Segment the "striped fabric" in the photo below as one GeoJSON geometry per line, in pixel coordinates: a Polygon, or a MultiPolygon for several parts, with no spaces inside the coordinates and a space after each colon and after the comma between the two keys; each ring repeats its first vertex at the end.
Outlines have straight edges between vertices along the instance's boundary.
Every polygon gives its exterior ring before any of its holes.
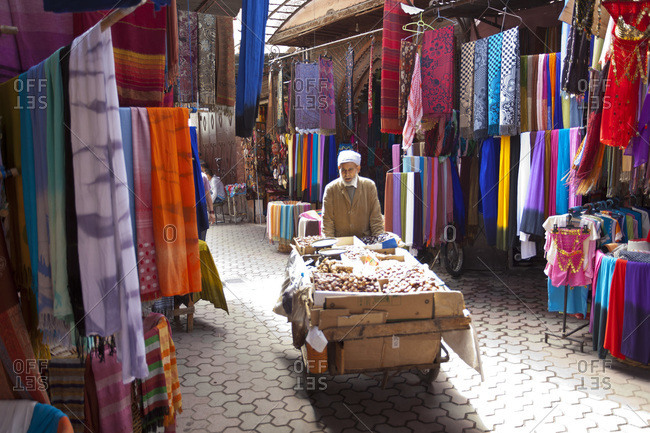
{"type": "Polygon", "coordinates": [[[131,396],[130,385],[122,383],[122,368],[118,360],[116,355],[111,355],[111,348],[105,346],[103,360],[95,353],[91,354],[91,366],[96,388],[99,413],[100,430],[113,433],[130,433],[132,429],[131,396]]]}
{"type": "Polygon", "coordinates": [[[48,383],[51,399],[51,404],[59,409],[67,415],[71,422],[75,433],[82,433],[84,430],[84,382],[85,362],[77,358],[52,358],[49,363],[49,374],[48,383]]]}
{"type": "Polygon", "coordinates": [[[166,428],[175,425],[176,416],[182,412],[182,400],[181,396],[176,357],[175,345],[171,337],[171,329],[168,320],[160,320],[156,326],[158,331],[162,361],[164,372],[168,401],[169,413],[165,416],[163,424],[166,428]]]}
{"type": "MultiPolygon", "coordinates": [[[[110,27],[114,46],[113,51],[115,63],[115,69],[120,107],[132,106],[141,107],[153,106],[158,107],[163,105],[163,101],[166,43],[166,7],[159,11],[154,11],[154,3],[148,2],[110,27]]],[[[75,36],[80,35],[103,18],[105,12],[74,13],[75,36]]]]}
{"type": "Polygon", "coordinates": [[[165,375],[160,347],[160,340],[157,325],[160,321],[167,321],[162,315],[156,313],[152,313],[144,320],[146,356],[149,374],[140,384],[139,394],[142,399],[142,411],[143,415],[142,426],[142,431],[146,433],[156,431],[158,427],[162,425],[164,417],[169,414],[169,408],[166,384],[165,375]]]}

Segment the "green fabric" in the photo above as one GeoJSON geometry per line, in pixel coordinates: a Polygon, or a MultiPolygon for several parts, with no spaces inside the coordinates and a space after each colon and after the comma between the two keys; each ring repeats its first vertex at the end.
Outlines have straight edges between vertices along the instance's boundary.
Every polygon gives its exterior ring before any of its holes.
{"type": "Polygon", "coordinates": [[[48,184],[48,196],[49,218],[48,224],[50,243],[50,260],[54,300],[53,311],[56,318],[72,323],[74,319],[68,289],[65,216],[65,172],[64,149],[65,135],[63,97],[63,86],[60,67],[60,51],[57,51],[45,61],[45,72],[47,80],[47,148],[48,184]]]}
{"type": "Polygon", "coordinates": [[[201,269],[202,292],[195,294],[195,301],[199,295],[201,299],[211,302],[215,308],[220,308],[228,312],[227,302],[224,295],[222,283],[218,271],[206,242],[199,240],[199,246],[201,269]]]}

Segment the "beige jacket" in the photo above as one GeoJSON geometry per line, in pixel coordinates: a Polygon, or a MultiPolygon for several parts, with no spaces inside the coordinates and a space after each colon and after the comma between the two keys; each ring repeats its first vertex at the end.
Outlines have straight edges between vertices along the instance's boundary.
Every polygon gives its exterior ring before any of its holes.
{"type": "Polygon", "coordinates": [[[325,187],[323,202],[323,232],[325,236],[330,237],[357,236],[357,237],[374,236],[384,233],[384,223],[375,183],[370,179],[359,176],[357,185],[352,204],[341,178],[332,181],[325,187]]]}

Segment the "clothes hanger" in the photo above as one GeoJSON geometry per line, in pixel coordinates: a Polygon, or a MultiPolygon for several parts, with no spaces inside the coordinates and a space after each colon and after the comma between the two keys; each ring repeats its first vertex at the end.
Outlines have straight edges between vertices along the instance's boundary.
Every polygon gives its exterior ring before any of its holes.
{"type": "Polygon", "coordinates": [[[456,22],[446,17],[440,15],[440,11],[438,7],[437,12],[437,16],[434,20],[433,22],[434,22],[438,20],[444,20],[448,21],[454,25],[456,24],[456,22]]]}
{"type": "Polygon", "coordinates": [[[435,29],[430,25],[425,22],[422,17],[423,15],[424,14],[420,13],[419,20],[415,22],[411,22],[406,24],[401,28],[405,31],[406,31],[417,34],[420,34],[424,32],[424,30],[420,31],[420,27],[425,28],[427,28],[431,30],[435,29]],[[416,25],[416,30],[412,29],[413,25],[416,25]]]}
{"type": "Polygon", "coordinates": [[[487,11],[491,10],[504,15],[503,20],[502,18],[501,32],[503,32],[503,30],[505,22],[505,16],[507,15],[518,19],[523,26],[523,19],[518,15],[511,13],[507,12],[507,4],[504,4],[504,5],[503,9],[498,9],[492,6],[491,5],[490,1],[488,0],[488,5],[485,10],[481,13],[477,19],[480,19],[487,11]]]}

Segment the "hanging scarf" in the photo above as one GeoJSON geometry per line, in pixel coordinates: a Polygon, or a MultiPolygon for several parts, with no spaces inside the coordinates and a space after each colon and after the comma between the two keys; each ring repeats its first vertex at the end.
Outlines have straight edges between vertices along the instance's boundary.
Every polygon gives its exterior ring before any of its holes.
{"type": "Polygon", "coordinates": [[[314,63],[297,63],[295,68],[296,72],[295,88],[296,92],[296,111],[295,115],[296,121],[295,125],[297,130],[302,133],[316,133],[319,127],[320,115],[318,103],[319,91],[318,82],[319,84],[319,65],[314,63]]]}
{"type": "MultiPolygon", "coordinates": [[[[165,86],[165,75],[167,8],[155,12],[155,3],[149,2],[144,4],[112,25],[111,30],[115,60],[116,78],[120,107],[134,106],[162,106],[165,86]]],[[[75,36],[79,36],[104,18],[105,12],[96,8],[96,12],[74,13],[74,26],[75,36]]],[[[193,58],[195,66],[199,58],[195,53],[193,58]]],[[[198,78],[195,71],[194,82],[196,83],[198,78]]]]}
{"type": "Polygon", "coordinates": [[[520,232],[532,235],[544,236],[544,229],[542,225],[544,221],[544,203],[545,199],[544,184],[544,172],[546,148],[545,143],[545,135],[543,131],[533,133],[535,142],[531,162],[529,187],[521,219],[520,232]]]}
{"type": "Polygon", "coordinates": [[[162,355],[160,345],[160,339],[157,326],[159,321],[167,321],[163,315],[156,313],[150,313],[144,320],[144,334],[147,364],[149,373],[147,377],[140,382],[140,392],[143,418],[142,421],[142,429],[143,433],[155,432],[158,428],[162,426],[164,417],[169,414],[169,407],[167,397],[167,392],[164,367],[162,361],[162,355]]]}
{"type": "Polygon", "coordinates": [[[569,35],[567,47],[567,54],[564,62],[562,76],[562,90],[570,94],[577,95],[581,94],[585,91],[583,83],[587,82],[589,73],[590,45],[589,34],[585,33],[572,25],[569,35]]]}
{"type": "Polygon", "coordinates": [[[417,45],[407,40],[401,40],[399,71],[399,93],[398,97],[399,117],[399,125],[404,125],[407,119],[407,110],[410,96],[412,81],[415,78],[414,73],[416,70],[414,64],[416,59],[417,45]]]}
{"type": "Polygon", "coordinates": [[[527,197],[530,180],[531,164],[531,151],[530,132],[521,133],[520,143],[521,143],[518,168],[517,201],[517,234],[520,234],[521,221],[525,203],[527,197]]]}
{"type": "MultiPolygon", "coordinates": [[[[192,153],[192,161],[194,185],[194,195],[197,224],[197,229],[199,234],[209,229],[209,225],[208,210],[206,196],[210,191],[205,191],[202,173],[199,160],[198,141],[196,127],[190,127],[190,134],[192,153]]],[[[210,209],[210,213],[214,210],[210,209]]]]}
{"type": "Polygon", "coordinates": [[[199,240],[199,247],[201,263],[201,274],[202,290],[200,293],[200,298],[209,302],[216,308],[228,312],[227,302],[223,290],[223,285],[216,266],[214,262],[213,257],[206,242],[199,240]]]}
{"type": "Polygon", "coordinates": [[[528,116],[528,103],[527,88],[528,68],[527,70],[528,62],[528,56],[521,56],[520,61],[520,115],[521,131],[530,131],[528,116]]]}
{"type": "Polygon", "coordinates": [[[65,170],[65,153],[64,149],[65,137],[63,118],[63,84],[61,79],[60,58],[60,51],[58,51],[45,61],[45,71],[47,78],[47,167],[47,194],[49,214],[48,221],[48,230],[50,243],[49,250],[53,295],[53,313],[55,318],[70,323],[73,319],[72,308],[68,288],[67,262],[66,253],[67,243],[65,227],[65,202],[66,198],[65,185],[65,176],[61,175],[65,170]]]}
{"type": "Polygon", "coordinates": [[[412,146],[415,135],[420,126],[420,122],[422,118],[423,114],[422,85],[420,73],[420,61],[419,56],[416,52],[414,62],[414,66],[408,101],[408,112],[403,131],[403,149],[406,150],[412,146]]]}
{"type": "Polygon", "coordinates": [[[481,151],[480,172],[480,176],[479,180],[481,193],[481,202],[486,236],[488,245],[492,246],[496,245],[497,232],[498,192],[498,163],[499,145],[498,138],[491,137],[484,140],[481,151]]]}
{"type": "Polygon", "coordinates": [[[496,234],[496,244],[497,248],[504,251],[508,251],[508,224],[510,200],[509,191],[510,193],[510,159],[511,155],[510,144],[510,136],[502,136],[500,144],[499,173],[498,174],[498,196],[496,234]]]}
{"type": "Polygon", "coordinates": [[[448,26],[440,29],[425,31],[423,40],[421,61],[423,112],[425,117],[448,121],[453,109],[454,69],[454,35],[453,26],[448,26]]]}
{"type": "Polygon", "coordinates": [[[177,86],[175,86],[175,101],[181,103],[191,103],[195,101],[198,89],[198,16],[196,12],[190,12],[181,9],[177,10],[178,20],[179,70],[179,81],[177,86]]]}
{"type": "Polygon", "coordinates": [[[166,320],[160,320],[157,325],[159,338],[167,392],[169,412],[164,418],[163,425],[166,427],[173,425],[178,414],[182,413],[182,401],[177,366],[175,345],[172,339],[172,334],[169,322],[166,320]]]}
{"type": "Polygon", "coordinates": [[[345,75],[345,124],[350,132],[352,132],[354,127],[353,120],[353,80],[354,58],[354,49],[350,45],[347,50],[345,61],[346,68],[345,75]]]}
{"type": "Polygon", "coordinates": [[[194,205],[193,178],[191,160],[191,145],[187,120],[188,114],[187,109],[155,109],[149,108],[148,112],[151,135],[151,180],[153,223],[157,264],[160,288],[163,296],[183,295],[189,293],[200,291],[200,271],[196,217],[194,205]]]}
{"type": "Polygon", "coordinates": [[[582,205],[582,197],[577,194],[576,189],[576,184],[570,181],[573,178],[575,170],[571,165],[571,161],[573,161],[577,153],[581,140],[581,128],[570,128],[570,143],[569,145],[570,149],[569,166],[571,167],[568,178],[569,179],[564,182],[568,182],[569,186],[568,205],[569,208],[582,205]]]}
{"type": "Polygon", "coordinates": [[[230,16],[224,16],[216,15],[216,34],[215,53],[216,75],[215,79],[216,83],[216,104],[231,107],[235,106],[235,57],[233,29],[233,18],[230,16]]]}
{"type": "Polygon", "coordinates": [[[215,16],[211,14],[197,13],[198,29],[197,37],[198,39],[198,76],[197,74],[198,84],[199,99],[201,106],[211,107],[215,105],[215,53],[216,23],[215,16]]]}
{"type": "Polygon", "coordinates": [[[575,160],[573,165],[578,165],[572,181],[576,186],[576,192],[581,195],[585,195],[595,187],[601,173],[605,145],[600,141],[601,127],[601,122],[603,111],[603,98],[609,70],[609,63],[605,65],[602,71],[591,70],[589,106],[591,111],[588,119],[586,135],[582,144],[582,150],[578,152],[579,164],[575,160]]]}
{"type": "MultiPolygon", "coordinates": [[[[101,355],[95,354],[90,355],[93,374],[96,386],[96,394],[99,411],[99,422],[101,431],[109,431],[118,433],[123,432],[125,433],[133,431],[131,407],[131,398],[130,385],[122,383],[121,371],[121,367],[117,357],[112,354],[110,348],[106,347],[101,355]]],[[[142,340],[142,334],[138,337],[142,340]]],[[[143,377],[147,377],[146,373],[143,377]]]]}
{"type": "Polygon", "coordinates": [[[325,135],[331,135],[336,133],[335,100],[333,70],[333,63],[331,58],[321,56],[319,60],[319,70],[320,78],[318,87],[319,91],[320,125],[319,133],[325,135]]]}
{"type": "Polygon", "coordinates": [[[625,150],[625,154],[633,156],[634,162],[634,167],[637,168],[643,164],[647,163],[650,143],[650,91],[645,96],[644,102],[640,113],[636,136],[632,140],[632,146],[625,150]]]}
{"type": "Polygon", "coordinates": [[[399,119],[399,69],[401,40],[409,34],[401,28],[410,21],[409,15],[402,11],[400,0],[384,0],[384,10],[382,39],[381,92],[381,132],[385,133],[400,134],[401,130],[399,119]]]}
{"type": "Polygon", "coordinates": [[[503,33],[500,84],[500,91],[499,135],[516,135],[520,129],[520,110],[519,89],[520,85],[519,81],[520,73],[519,38],[519,29],[516,27],[503,33]]]}
{"type": "Polygon", "coordinates": [[[474,140],[480,140],[487,136],[488,130],[488,42],[488,38],[477,40],[475,46],[474,69],[474,140]]]}
{"type": "Polygon", "coordinates": [[[70,87],[71,125],[75,191],[88,191],[82,196],[76,195],[76,208],[78,221],[79,259],[84,294],[83,299],[86,312],[86,331],[104,336],[120,331],[118,346],[124,381],[146,375],[142,337],[142,323],[132,228],[128,206],[128,191],[125,184],[126,176],[125,160],[120,137],[119,115],[117,109],[117,91],[110,34],[96,26],[76,40],[70,54],[70,71],[75,83],[70,87]],[[105,101],[107,109],[88,110],[87,103],[105,101]],[[106,166],[112,167],[104,180],[99,182],[96,173],[106,172],[106,166]],[[106,85],[97,85],[98,78],[106,85]]]}
{"type": "Polygon", "coordinates": [[[162,297],[158,280],[155,240],[153,228],[153,214],[151,184],[151,147],[148,112],[143,108],[134,108],[131,110],[132,122],[134,176],[134,191],[137,198],[135,202],[135,213],[137,248],[138,261],[143,260],[139,265],[138,273],[139,279],[141,300],[146,302],[162,297]]]}
{"type": "Polygon", "coordinates": [[[251,136],[254,128],[261,88],[264,62],[265,61],[264,50],[265,45],[264,38],[269,6],[269,0],[243,0],[241,13],[242,19],[242,31],[239,55],[239,68],[237,77],[236,100],[236,135],[245,138],[251,136]]]}
{"type": "Polygon", "coordinates": [[[551,167],[549,179],[549,216],[559,214],[556,207],[557,199],[557,187],[558,183],[557,181],[559,172],[558,167],[558,162],[559,154],[558,156],[559,142],[559,130],[552,130],[551,132],[551,167]]]}
{"type": "Polygon", "coordinates": [[[84,384],[85,362],[77,358],[52,358],[48,365],[48,385],[51,396],[51,404],[62,411],[69,418],[75,433],[84,433],[84,384]]]}
{"type": "Polygon", "coordinates": [[[528,74],[527,81],[527,113],[529,125],[529,131],[536,131],[539,129],[537,125],[537,112],[536,105],[537,87],[538,55],[527,56],[527,70],[528,74]]]}
{"type": "Polygon", "coordinates": [[[276,113],[276,126],[281,134],[285,132],[284,121],[284,99],[283,92],[284,88],[283,73],[283,69],[281,65],[280,65],[277,78],[276,99],[275,107],[276,113]]]}
{"type": "Polygon", "coordinates": [[[545,156],[544,173],[544,210],[544,215],[546,219],[549,215],[549,205],[551,201],[551,192],[550,188],[551,182],[552,150],[551,135],[551,131],[543,131],[544,133],[545,156]]]}
{"type": "Polygon", "coordinates": [[[472,41],[462,45],[461,50],[460,81],[460,137],[467,139],[471,139],[473,135],[473,130],[474,82],[474,69],[475,47],[476,42],[472,41]]]}
{"type": "Polygon", "coordinates": [[[509,201],[507,221],[508,230],[507,231],[507,247],[509,248],[515,245],[515,239],[518,238],[518,226],[517,222],[518,212],[518,185],[519,181],[518,177],[519,173],[520,155],[521,149],[520,136],[517,135],[510,138],[510,159],[509,176],[510,180],[509,185],[509,201]]]}
{"type": "Polygon", "coordinates": [[[375,41],[373,36],[370,43],[369,67],[368,78],[368,126],[372,126],[373,118],[373,71],[374,53],[374,49],[375,41]]]}
{"type": "Polygon", "coordinates": [[[537,119],[537,130],[542,131],[547,130],[547,109],[546,102],[547,96],[545,87],[546,77],[544,67],[546,63],[547,55],[543,54],[537,57],[537,66],[536,97],[535,104],[537,119]]]}
{"type": "Polygon", "coordinates": [[[488,128],[488,135],[499,135],[499,126],[501,83],[501,65],[503,53],[502,48],[503,33],[499,33],[488,37],[488,128]]]}
{"type": "Polygon", "coordinates": [[[560,129],[558,135],[557,169],[556,184],[556,197],[555,214],[564,214],[568,212],[569,204],[569,189],[567,181],[570,167],[570,129],[560,129]]]}

